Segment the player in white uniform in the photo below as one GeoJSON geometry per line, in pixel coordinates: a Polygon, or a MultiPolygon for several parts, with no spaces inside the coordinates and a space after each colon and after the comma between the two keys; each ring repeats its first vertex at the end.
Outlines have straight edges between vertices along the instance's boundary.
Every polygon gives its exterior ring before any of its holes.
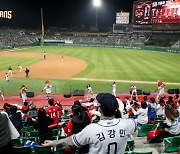
{"type": "Polygon", "coordinates": [[[86,89],[87,93],[87,101],[88,101],[92,98],[93,94],[93,91],[91,86],[89,85],[91,84],[88,84],[86,89]]]}
{"type": "Polygon", "coordinates": [[[18,65],[19,69],[19,72],[22,72],[22,66],[18,65]]]}
{"type": "Polygon", "coordinates": [[[131,94],[131,98],[132,100],[132,96],[135,94],[136,95],[136,99],[138,99],[137,94],[137,92],[135,84],[133,83],[131,86],[130,90],[131,94]]]}
{"type": "Polygon", "coordinates": [[[46,80],[45,83],[46,86],[42,89],[42,93],[45,89],[46,91],[46,100],[47,100],[51,99],[52,87],[54,86],[50,85],[50,84],[49,80],[46,80]]]}
{"type": "Polygon", "coordinates": [[[5,99],[2,91],[0,89],[0,94],[4,102],[5,99]]]}
{"type": "Polygon", "coordinates": [[[112,96],[113,94],[116,98],[116,84],[117,83],[113,82],[112,87],[112,96]]]}
{"type": "Polygon", "coordinates": [[[102,114],[101,119],[98,123],[94,123],[90,124],[87,126],[80,132],[65,139],[64,139],[57,141],[58,140],[51,141],[47,141],[42,145],[49,146],[57,146],[55,145],[62,146],[74,146],[80,147],[84,145],[89,144],[89,154],[124,154],[127,142],[127,141],[131,135],[136,129],[136,125],[133,119],[123,119],[115,118],[115,115],[118,111],[118,103],[116,99],[112,94],[106,93],[102,93],[97,95],[96,99],[97,99],[100,106],[99,110],[102,114]]]}
{"type": "Polygon", "coordinates": [[[9,81],[9,77],[7,72],[5,75],[5,79],[8,83],[9,81]]]}

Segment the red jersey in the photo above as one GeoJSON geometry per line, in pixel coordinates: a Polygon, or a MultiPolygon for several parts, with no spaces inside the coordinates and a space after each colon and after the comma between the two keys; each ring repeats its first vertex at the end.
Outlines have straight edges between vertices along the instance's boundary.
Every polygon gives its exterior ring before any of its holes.
{"type": "Polygon", "coordinates": [[[62,109],[60,107],[56,106],[50,106],[46,108],[46,113],[54,120],[54,124],[58,124],[59,122],[59,114],[62,114],[62,109]]]}
{"type": "Polygon", "coordinates": [[[164,86],[164,83],[160,81],[158,83],[158,88],[160,86],[164,86]]]}

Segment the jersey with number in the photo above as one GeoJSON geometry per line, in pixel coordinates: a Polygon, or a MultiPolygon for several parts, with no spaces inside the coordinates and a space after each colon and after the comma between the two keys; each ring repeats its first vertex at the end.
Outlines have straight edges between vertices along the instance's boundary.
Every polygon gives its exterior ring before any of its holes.
{"type": "Polygon", "coordinates": [[[50,107],[46,108],[46,113],[54,120],[54,124],[58,124],[59,120],[59,115],[62,111],[60,107],[56,106],[48,106],[50,107]]]}
{"type": "Polygon", "coordinates": [[[89,144],[89,154],[123,154],[125,150],[128,138],[129,138],[131,134],[135,131],[136,127],[134,120],[130,119],[102,119],[104,120],[100,120],[97,124],[93,123],[84,128],[81,132],[72,136],[72,140],[74,144],[78,147],[80,147],[83,145],[89,144]]]}

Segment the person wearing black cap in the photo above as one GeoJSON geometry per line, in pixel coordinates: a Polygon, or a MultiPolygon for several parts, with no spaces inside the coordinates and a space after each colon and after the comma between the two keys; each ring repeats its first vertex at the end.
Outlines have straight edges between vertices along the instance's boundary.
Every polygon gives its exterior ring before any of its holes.
{"type": "Polygon", "coordinates": [[[117,154],[124,154],[127,142],[127,141],[131,135],[136,129],[136,125],[133,119],[127,119],[115,118],[119,112],[118,107],[118,103],[116,99],[112,94],[106,93],[99,93],[96,98],[99,104],[99,111],[100,111],[102,115],[100,120],[98,123],[94,123],[90,124],[87,126],[80,132],[69,137],[68,138],[57,141],[45,141],[44,146],[57,146],[57,145],[61,147],[66,146],[74,146],[74,145],[80,148],[84,145],[90,144],[89,145],[89,154],[104,154],[110,153],[117,154]]]}

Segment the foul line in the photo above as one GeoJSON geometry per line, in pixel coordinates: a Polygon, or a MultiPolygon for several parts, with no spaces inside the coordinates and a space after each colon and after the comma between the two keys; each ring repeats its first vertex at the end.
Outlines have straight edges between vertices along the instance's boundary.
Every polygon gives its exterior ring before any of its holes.
{"type": "MultiPolygon", "coordinates": [[[[71,78],[69,79],[74,80],[89,81],[94,81],[109,82],[113,82],[128,83],[135,83],[150,84],[157,84],[157,82],[145,81],[141,81],[127,80],[119,80],[105,79],[96,79],[82,78],[71,78]]],[[[180,83],[176,83],[164,82],[166,85],[180,85],[180,83]]]]}

